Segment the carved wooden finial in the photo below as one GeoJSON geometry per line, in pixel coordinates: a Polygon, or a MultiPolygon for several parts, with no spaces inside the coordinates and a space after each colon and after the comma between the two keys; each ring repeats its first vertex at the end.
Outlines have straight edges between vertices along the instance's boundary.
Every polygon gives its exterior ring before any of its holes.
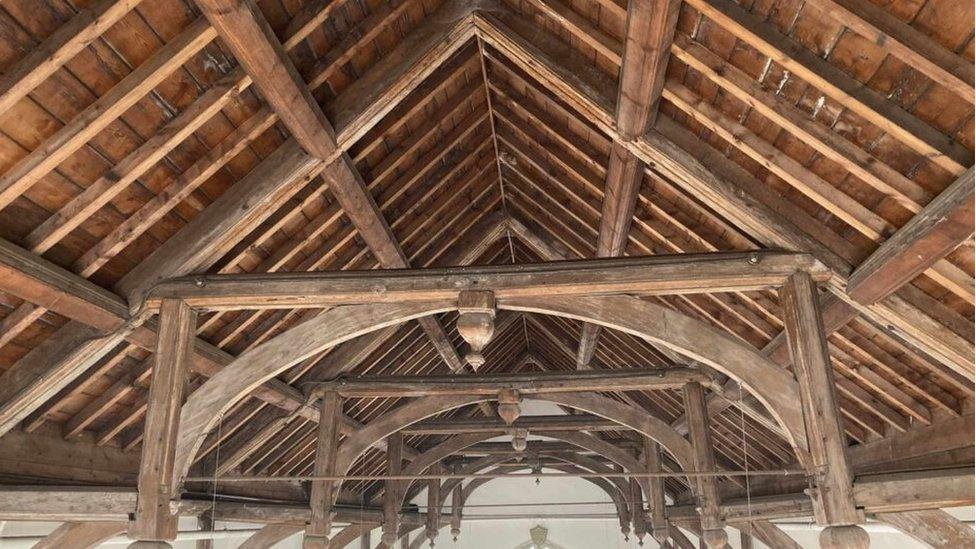
{"type": "Polygon", "coordinates": [[[520,417],[521,411],[520,405],[521,397],[519,391],[512,389],[502,389],[498,395],[498,407],[497,411],[498,415],[506,424],[511,425],[520,417]]]}
{"type": "Polygon", "coordinates": [[[705,529],[702,533],[702,539],[708,548],[713,549],[721,549],[727,546],[728,540],[728,533],[723,529],[714,528],[716,529],[705,529]]]}
{"type": "Polygon", "coordinates": [[[528,429],[516,428],[513,432],[512,444],[513,448],[516,452],[524,452],[527,448],[527,443],[528,429]]]}
{"type": "Polygon", "coordinates": [[[839,548],[852,549],[867,549],[870,544],[870,538],[867,532],[859,526],[855,525],[851,525],[837,526],[835,525],[824,528],[821,532],[819,539],[821,547],[827,549],[839,548]]]}
{"type": "Polygon", "coordinates": [[[458,331],[471,348],[464,358],[475,371],[486,361],[481,353],[494,334],[495,304],[493,292],[488,291],[466,290],[459,293],[458,304],[459,317],[457,323],[458,331]]]}

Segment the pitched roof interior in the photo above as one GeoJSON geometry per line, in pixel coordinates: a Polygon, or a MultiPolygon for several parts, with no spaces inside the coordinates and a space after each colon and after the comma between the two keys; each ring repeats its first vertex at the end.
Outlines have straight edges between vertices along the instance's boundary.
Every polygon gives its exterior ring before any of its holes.
{"type": "MultiPolygon", "coordinates": [[[[821,1],[769,0],[729,2],[725,15],[699,11],[713,0],[682,3],[656,128],[717,172],[757,182],[767,206],[787,209],[801,231],[854,267],[951,183],[972,162],[974,105],[901,58],[822,13],[821,1]],[[945,155],[937,161],[913,138],[889,133],[870,113],[764,54],[729,21],[750,17],[842,77],[882,98],[881,115],[912,122],[907,130],[945,155]],[[876,163],[855,173],[796,128],[831,138],[876,163]],[[757,103],[742,98],[766,93],[757,103]]],[[[0,116],[0,175],[19,174],[32,180],[12,201],[0,202],[0,236],[109,290],[154,252],[291,138],[253,86],[232,90],[243,73],[219,39],[211,39],[176,64],[168,46],[199,30],[200,12],[190,0],[145,0],[0,116]],[[119,91],[148,63],[159,62],[168,75],[120,98],[119,91]],[[18,172],[41,149],[50,160],[30,172],[18,172]],[[163,152],[138,167],[130,161],[148,146],[163,152]],[[105,98],[121,106],[106,115],[105,98]],[[82,120],[87,130],[66,132],[82,120]]],[[[473,37],[346,149],[412,267],[452,266],[498,211],[520,221],[574,259],[595,255],[612,140],[593,122],[493,45],[473,37]]],[[[828,336],[845,431],[854,445],[972,412],[973,381],[866,315],[855,317],[828,336]]],[[[352,120],[360,80],[414,33],[437,20],[438,1],[259,0],[257,4],[279,38],[287,43],[305,13],[327,14],[287,52],[329,119],[352,120]]],[[[205,270],[214,273],[376,269],[380,266],[321,176],[300,185],[258,227],[239,238],[205,270]]],[[[20,429],[39,437],[63,437],[72,443],[139,451],[153,362],[151,351],[126,341],[24,419],[20,429]]],[[[643,175],[625,253],[632,256],[759,249],[763,242],[651,164],[643,175]]],[[[589,68],[586,75],[614,104],[627,6],[616,0],[504,0],[505,5],[589,68]]],[[[529,313],[502,312],[487,351],[486,372],[509,372],[522,368],[575,371],[581,322],[529,313]]],[[[776,291],[641,297],[703,321],[757,350],[773,345],[784,326],[776,291]]],[[[972,238],[902,289],[901,298],[942,322],[946,330],[972,344],[974,313],[972,238]]],[[[775,469],[791,466],[796,457],[782,434],[731,406],[710,419],[718,463],[731,469],[775,469]]],[[[93,1],[9,0],[0,5],[0,68],[11,66],[93,1]]],[[[235,357],[323,311],[316,309],[210,312],[199,318],[198,336],[235,357]]],[[[875,4],[968,62],[974,62],[973,3],[962,0],[894,1],[875,4]]],[[[389,329],[391,335],[358,360],[349,373],[417,375],[450,371],[417,321],[389,329]]],[[[0,373],[12,371],[26,354],[53,338],[70,319],[0,292],[0,373]]],[[[287,422],[235,466],[243,474],[302,475],[312,472],[316,423],[300,416],[287,422]]],[[[287,412],[252,395],[226,412],[196,458],[204,471],[250,436],[287,412]]],[[[674,361],[656,345],[620,331],[602,330],[593,368],[667,367],[674,361]]],[[[354,340],[279,374],[278,380],[300,390],[334,375],[354,340]]],[[[545,260],[516,233],[508,230],[473,262],[498,265],[545,260]]],[[[612,394],[672,423],[685,413],[680,390],[612,394]]],[[[352,419],[366,424],[402,404],[398,399],[349,399],[343,410],[352,419]]],[[[372,448],[357,461],[352,474],[381,474],[386,454],[372,448]]],[[[380,482],[346,482],[344,492],[376,498],[383,490],[380,482]]],[[[465,347],[453,312],[438,316],[456,350],[465,347]]],[[[411,448],[429,448],[444,437],[414,434],[404,440],[411,448]]],[[[668,492],[677,497],[688,489],[684,480],[668,479],[668,492]]],[[[470,405],[445,416],[477,416],[481,410],[470,405]]],[[[623,430],[600,433],[613,442],[632,436],[623,430]]],[[[51,480],[38,469],[16,480],[51,480]]],[[[190,391],[207,379],[194,372],[190,391]]]]}

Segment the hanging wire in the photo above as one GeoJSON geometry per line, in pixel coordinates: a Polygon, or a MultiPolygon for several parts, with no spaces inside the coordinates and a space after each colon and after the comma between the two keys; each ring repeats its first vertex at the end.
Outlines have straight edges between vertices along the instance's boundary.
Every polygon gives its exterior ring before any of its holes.
{"type": "Polygon", "coordinates": [[[217,444],[215,449],[214,478],[212,485],[212,502],[210,528],[212,533],[216,531],[216,509],[217,493],[218,475],[220,460],[220,449],[222,442],[222,430],[223,412],[221,412],[218,419],[217,444]]]}

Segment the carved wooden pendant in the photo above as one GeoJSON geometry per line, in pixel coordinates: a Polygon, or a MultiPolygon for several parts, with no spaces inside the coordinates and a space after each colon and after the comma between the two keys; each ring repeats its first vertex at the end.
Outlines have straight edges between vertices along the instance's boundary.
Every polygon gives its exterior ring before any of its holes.
{"type": "Polygon", "coordinates": [[[485,361],[482,351],[494,334],[495,304],[493,292],[487,291],[463,291],[459,293],[458,304],[459,317],[457,323],[458,331],[470,347],[465,359],[473,370],[477,370],[485,361]]]}
{"type": "Polygon", "coordinates": [[[516,428],[513,432],[512,444],[513,448],[516,452],[524,452],[527,448],[527,443],[528,429],[516,428]]]}
{"type": "Polygon", "coordinates": [[[498,407],[497,412],[499,417],[508,425],[512,425],[516,419],[520,416],[521,412],[520,406],[521,398],[519,391],[512,389],[503,389],[498,394],[498,407]]]}

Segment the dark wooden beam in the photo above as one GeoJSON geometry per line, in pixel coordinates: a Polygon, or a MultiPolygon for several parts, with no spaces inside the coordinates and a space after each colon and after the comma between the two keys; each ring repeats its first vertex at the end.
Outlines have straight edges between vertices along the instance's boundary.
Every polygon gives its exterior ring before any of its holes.
{"type": "MultiPolygon", "coordinates": [[[[198,5],[231,51],[240,62],[284,124],[307,152],[326,163],[322,177],[329,182],[330,190],[379,262],[386,268],[407,268],[409,264],[392,231],[366,187],[352,159],[338,147],[335,132],[259,9],[253,0],[198,0],[198,5]]],[[[452,371],[460,371],[464,366],[439,322],[432,317],[418,320],[437,350],[452,371]]],[[[357,95],[369,97],[383,87],[371,90],[362,90],[357,95]]],[[[419,72],[424,72],[424,67],[417,67],[419,72]]]]}
{"type": "Polygon", "coordinates": [[[974,231],[974,173],[971,167],[888,239],[852,273],[847,282],[847,293],[853,299],[863,304],[872,304],[884,298],[926,271],[930,267],[972,236],[974,231]]]}
{"type": "Polygon", "coordinates": [[[175,540],[179,517],[172,511],[172,504],[179,499],[179,488],[171,483],[175,458],[177,433],[183,394],[188,378],[189,364],[196,323],[196,313],[182,301],[166,300],[160,308],[160,329],[144,430],[145,434],[138,483],[138,503],[134,521],[128,533],[133,540],[161,542],[175,540]]]}
{"type": "Polygon", "coordinates": [[[33,549],[84,549],[97,546],[108,539],[124,532],[128,526],[126,522],[94,522],[66,522],[57,528],[43,539],[33,546],[33,549]]]}
{"type": "MultiPolygon", "coordinates": [[[[689,383],[683,387],[684,402],[689,419],[689,436],[693,449],[695,469],[699,471],[716,471],[716,462],[711,435],[710,423],[705,402],[704,388],[699,383],[689,383]]],[[[716,477],[706,477],[702,476],[694,479],[700,509],[701,519],[702,538],[710,549],[721,549],[725,547],[728,538],[721,515],[721,500],[716,477]]]]}
{"type": "MultiPolygon", "coordinates": [[[[431,546],[433,546],[440,526],[442,521],[441,506],[441,480],[435,478],[428,481],[427,492],[427,513],[426,536],[431,546]]],[[[442,470],[442,465],[439,462],[432,464],[429,470],[430,474],[439,474],[442,470]]]]}
{"type": "Polygon", "coordinates": [[[304,150],[309,154],[321,160],[332,160],[339,154],[335,133],[282,46],[258,7],[252,0],[195,0],[198,6],[228,48],[260,90],[262,95],[304,150]]]}
{"type": "Polygon", "coordinates": [[[214,264],[236,244],[257,227],[306,184],[318,173],[318,162],[302,150],[295,141],[289,141],[279,147],[233,186],[233,190],[223,194],[175,235],[160,246],[147,258],[141,262],[116,284],[114,289],[131,303],[139,303],[145,291],[154,284],[163,279],[205,269],[214,264]]]}
{"type": "Polygon", "coordinates": [[[803,549],[800,545],[775,524],[766,520],[757,520],[749,523],[750,530],[754,536],[770,547],[786,549],[803,549]]]}
{"type": "Polygon", "coordinates": [[[616,114],[617,126],[624,139],[632,140],[644,134],[653,124],[664,83],[670,47],[674,36],[680,2],[676,0],[630,0],[628,5],[627,22],[619,84],[616,114]]]}
{"type": "MultiPolygon", "coordinates": [[[[623,140],[632,140],[644,134],[653,124],[665,79],[664,75],[675,30],[680,0],[630,0],[628,9],[624,48],[619,78],[616,118],[616,126],[623,140]]],[[[646,166],[634,153],[615,141],[611,147],[606,177],[595,257],[614,257],[624,254],[636,202],[646,166]]],[[[600,327],[584,323],[577,352],[577,368],[588,368],[596,348],[600,327]]]]}
{"type": "Polygon", "coordinates": [[[421,421],[404,428],[402,432],[414,435],[440,435],[460,433],[481,433],[510,432],[512,428],[520,428],[527,429],[531,432],[539,430],[558,431],[590,431],[625,430],[626,428],[615,422],[600,417],[589,415],[553,415],[551,416],[522,416],[510,425],[498,419],[472,418],[446,419],[434,419],[421,421]]]}
{"type": "MultiPolygon", "coordinates": [[[[611,147],[609,165],[606,178],[600,224],[595,257],[614,257],[624,254],[637,197],[643,178],[645,164],[625,148],[615,143],[611,147]]],[[[588,368],[596,348],[600,329],[597,325],[584,323],[578,348],[577,368],[588,368]]],[[[638,0],[634,0],[632,4],[643,4],[638,0]]]]}
{"type": "Polygon", "coordinates": [[[707,376],[696,370],[684,368],[662,369],[630,369],[577,372],[549,372],[502,374],[473,374],[460,377],[450,375],[440,376],[404,376],[348,378],[322,384],[320,390],[327,392],[337,392],[347,398],[399,398],[456,395],[480,395],[496,397],[501,390],[516,390],[522,394],[544,394],[566,392],[577,392],[582,390],[599,392],[661,389],[680,387],[689,382],[711,382],[707,376]]]}
{"type": "Polygon", "coordinates": [[[338,304],[419,301],[457,299],[459,292],[470,289],[491,289],[497,300],[536,295],[603,295],[613,293],[667,294],[736,291],[777,288],[795,271],[809,272],[819,281],[829,275],[821,264],[802,254],[757,251],[748,253],[724,252],[705,254],[662,255],[637,258],[573,261],[512,266],[483,266],[443,269],[216,275],[198,275],[176,279],[156,285],[147,299],[147,307],[154,308],[160,299],[177,296],[195,307],[206,309],[324,307],[338,304]]]}
{"type": "Polygon", "coordinates": [[[834,533],[853,547],[866,547],[867,533],[856,526],[864,520],[857,510],[852,491],[853,473],[847,453],[847,443],[841,423],[833,370],[830,360],[816,285],[807,275],[795,274],[780,292],[784,324],[788,334],[791,353],[800,389],[802,408],[813,469],[816,473],[816,503],[818,507],[818,518],[829,528],[824,532],[834,533]]]}
{"type": "MultiPolygon", "coordinates": [[[[399,514],[400,510],[398,492],[401,488],[401,482],[394,480],[385,481],[383,505],[384,520],[382,528],[383,533],[381,541],[389,547],[394,547],[399,531],[399,514]]],[[[403,432],[395,432],[388,437],[387,466],[387,474],[392,477],[401,474],[402,460],[403,432]]]]}
{"type": "Polygon", "coordinates": [[[268,549],[301,531],[302,527],[297,525],[277,523],[272,523],[265,526],[246,540],[238,549],[268,549]]]}
{"type": "MultiPolygon", "coordinates": [[[[328,392],[323,395],[321,407],[313,470],[314,475],[327,476],[336,474],[336,460],[339,438],[338,419],[342,412],[342,398],[334,392],[328,392]]],[[[328,549],[332,523],[332,510],[334,502],[335,481],[313,481],[308,505],[311,509],[311,515],[305,530],[304,547],[311,549],[328,549]]]]}
{"type": "Polygon", "coordinates": [[[896,464],[901,461],[930,456],[946,455],[958,450],[974,447],[974,434],[973,430],[974,414],[968,413],[955,418],[948,418],[928,426],[919,425],[912,429],[883,438],[856,445],[849,449],[849,455],[853,466],[857,472],[869,472],[883,467],[887,463],[896,464]]]}
{"type": "MultiPolygon", "coordinates": [[[[665,485],[662,477],[648,479],[650,490],[647,501],[650,512],[650,532],[653,538],[662,544],[670,537],[666,514],[665,485]]],[[[662,455],[659,443],[648,437],[643,437],[644,446],[643,451],[643,457],[649,473],[660,473],[664,471],[662,455]]]]}

